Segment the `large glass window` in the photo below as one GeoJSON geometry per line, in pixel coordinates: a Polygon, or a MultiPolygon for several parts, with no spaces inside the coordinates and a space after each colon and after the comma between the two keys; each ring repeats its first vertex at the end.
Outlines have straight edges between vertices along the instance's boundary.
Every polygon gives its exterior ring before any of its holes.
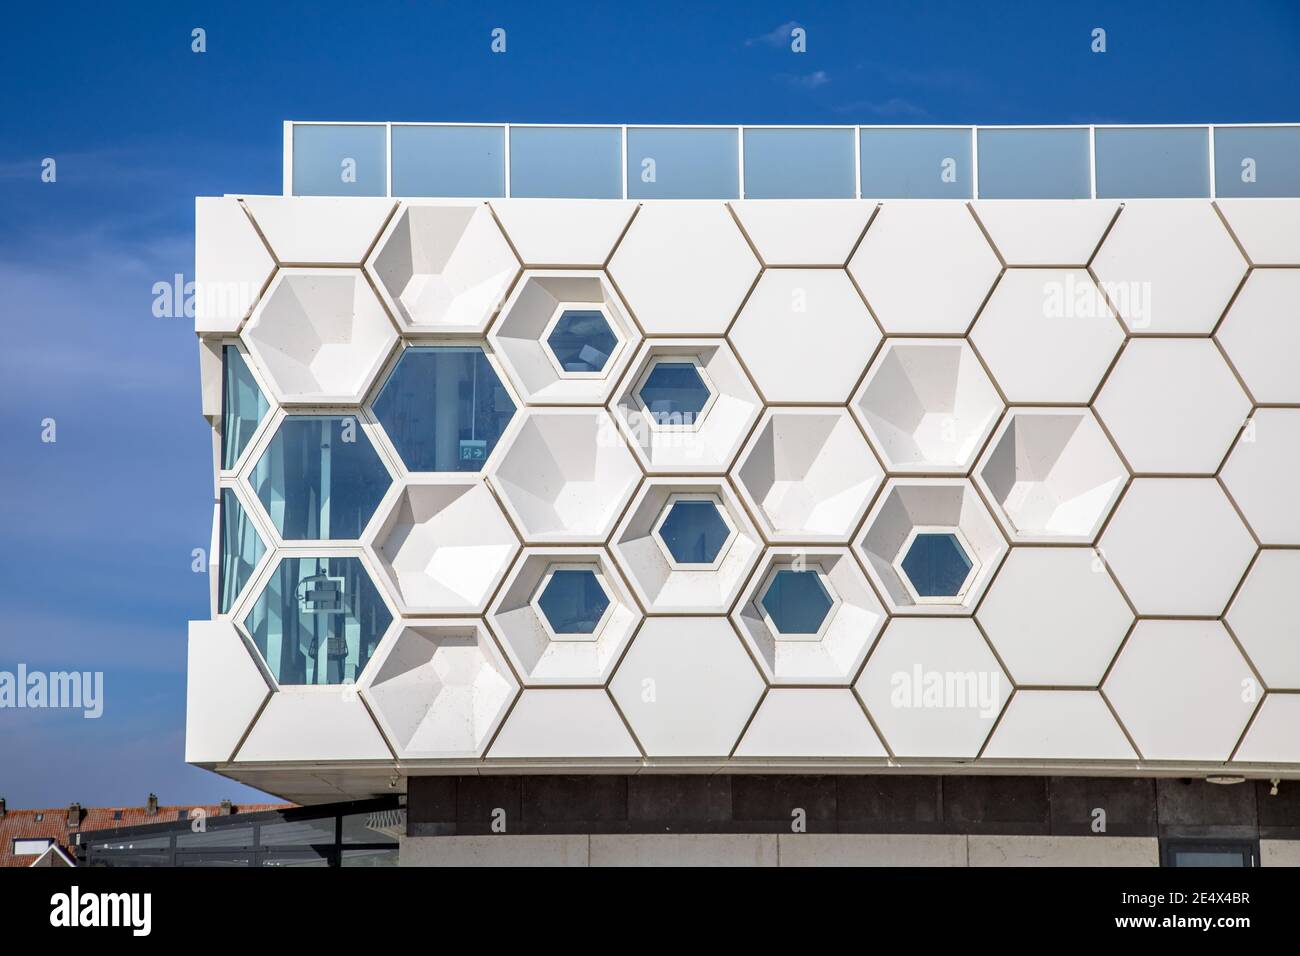
{"type": "Polygon", "coordinates": [[[235,492],[229,488],[222,488],[220,514],[220,531],[221,551],[218,611],[223,614],[227,613],[243,590],[265,550],[265,545],[249,518],[235,492]]]}
{"type": "Polygon", "coordinates": [[[222,469],[232,470],[257,427],[269,410],[268,402],[254,379],[240,350],[231,344],[223,348],[223,364],[222,469]]]}
{"type": "Polygon", "coordinates": [[[391,135],[393,195],[404,197],[500,197],[505,195],[505,143],[504,126],[414,126],[394,125],[391,135]]]}
{"type": "Polygon", "coordinates": [[[281,424],[250,476],[254,490],[284,539],[358,539],[392,480],[355,416],[289,416],[281,424]]]}
{"type": "Polygon", "coordinates": [[[905,198],[971,198],[973,183],[971,130],[958,128],[883,129],[863,128],[860,135],[861,196],[874,199],[905,198]]]}
{"type": "Polygon", "coordinates": [[[735,199],[739,194],[738,130],[732,128],[688,128],[678,129],[656,128],[629,128],[627,132],[627,189],[629,198],[648,199],[735,199]]]}
{"type": "Polygon", "coordinates": [[[513,127],[510,132],[510,192],[512,197],[605,199],[622,197],[622,133],[619,127],[513,127]]]}
{"type": "Polygon", "coordinates": [[[310,685],[354,683],[373,653],[393,618],[358,557],[285,557],[280,562],[244,623],[275,679],[282,684],[310,685]]]}
{"type": "Polygon", "coordinates": [[[856,161],[853,128],[790,129],[745,129],[744,134],[744,192],[746,198],[801,198],[805,199],[852,198],[856,197],[856,161]]]}
{"type": "Polygon", "coordinates": [[[1091,172],[1089,131],[1085,128],[1038,128],[1034,129],[982,129],[978,131],[979,197],[986,199],[1060,199],[1091,198],[1091,172]]]}
{"type": "Polygon", "coordinates": [[[1098,128],[1095,132],[1096,192],[1098,198],[1154,198],[1209,197],[1210,190],[1208,128],[1098,128]]]}
{"type": "Polygon", "coordinates": [[[383,196],[387,194],[387,128],[383,125],[298,124],[293,126],[293,194],[300,196],[383,196]]]}

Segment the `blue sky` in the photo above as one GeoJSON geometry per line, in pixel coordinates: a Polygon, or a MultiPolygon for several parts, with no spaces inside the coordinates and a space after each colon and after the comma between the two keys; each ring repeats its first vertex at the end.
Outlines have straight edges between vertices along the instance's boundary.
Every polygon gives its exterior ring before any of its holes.
{"type": "Polygon", "coordinates": [[[169,804],[251,799],[252,791],[183,763],[185,621],[206,616],[206,579],[190,570],[191,550],[209,543],[211,510],[210,443],[199,409],[196,345],[186,320],[152,316],[152,284],[192,273],[194,195],[280,192],[282,120],[448,120],[552,122],[961,123],[1300,121],[1300,2],[967,2],[550,4],[534,3],[126,3],[19,4],[8,11],[0,42],[0,282],[5,330],[0,365],[0,668],[103,670],[107,689],[104,717],[91,721],[69,711],[0,710],[0,792],[12,806],[140,804],[151,789],[169,804]],[[786,38],[795,23],[807,30],[808,53],[791,53],[786,38]],[[507,29],[507,55],[489,53],[492,28],[507,29]],[[1108,53],[1090,53],[1090,32],[1106,28],[1108,53]],[[193,27],[207,29],[207,53],[190,52],[193,27]],[[40,182],[40,162],[57,159],[57,183],[40,182]],[[44,418],[57,420],[57,443],[40,442],[44,418]]]}

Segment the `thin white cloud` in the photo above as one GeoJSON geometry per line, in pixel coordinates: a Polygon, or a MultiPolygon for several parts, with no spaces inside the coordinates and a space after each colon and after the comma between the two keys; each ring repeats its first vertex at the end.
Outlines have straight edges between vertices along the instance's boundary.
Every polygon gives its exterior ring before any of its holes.
{"type": "Polygon", "coordinates": [[[778,47],[786,45],[790,42],[792,30],[803,25],[796,21],[789,21],[778,26],[768,33],[747,39],[744,45],[748,47],[759,46],[778,47]]]}

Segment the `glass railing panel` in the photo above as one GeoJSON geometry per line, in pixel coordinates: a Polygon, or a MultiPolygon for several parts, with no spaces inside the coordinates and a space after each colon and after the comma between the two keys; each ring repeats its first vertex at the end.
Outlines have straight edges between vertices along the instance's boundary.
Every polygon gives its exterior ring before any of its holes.
{"type": "Polygon", "coordinates": [[[627,193],[630,199],[733,199],[739,196],[738,130],[734,128],[631,128],[627,129],[627,193]]]}
{"type": "Polygon", "coordinates": [[[1300,197],[1300,126],[1251,127],[1215,127],[1214,140],[1215,184],[1217,197],[1300,197]]]}
{"type": "Polygon", "coordinates": [[[862,128],[860,136],[861,193],[864,198],[942,198],[971,199],[973,182],[972,137],[970,128],[922,128],[910,129],[862,128]]]}
{"type": "Polygon", "coordinates": [[[1091,197],[1089,131],[1085,128],[1027,128],[1023,129],[978,129],[979,197],[983,199],[1064,199],[1091,197]]]}
{"type": "Polygon", "coordinates": [[[516,127],[510,129],[510,195],[514,197],[537,198],[578,198],[605,199],[622,197],[622,135],[620,127],[516,127]]]}
{"type": "Polygon", "coordinates": [[[1098,127],[1095,131],[1096,194],[1098,198],[1190,198],[1210,196],[1209,138],[1208,127],[1138,127],[1110,128],[1098,127]]]}
{"type": "Polygon", "coordinates": [[[292,154],[293,194],[301,196],[383,196],[387,194],[387,127],[382,124],[363,125],[323,124],[294,124],[293,129],[292,154]]]}
{"type": "Polygon", "coordinates": [[[767,129],[749,128],[744,130],[744,198],[820,199],[825,198],[854,198],[856,194],[854,132],[853,128],[797,128],[767,129]]]}
{"type": "Polygon", "coordinates": [[[494,198],[505,196],[505,129],[501,126],[446,126],[394,125],[392,129],[392,195],[402,197],[494,198]]]}

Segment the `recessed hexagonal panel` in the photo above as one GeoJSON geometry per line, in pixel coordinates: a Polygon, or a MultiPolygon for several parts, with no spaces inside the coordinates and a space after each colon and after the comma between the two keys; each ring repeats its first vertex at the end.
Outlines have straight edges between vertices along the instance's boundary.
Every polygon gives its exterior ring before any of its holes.
{"type": "Polygon", "coordinates": [[[643,604],[651,613],[727,613],[762,551],[759,537],[724,479],[688,479],[647,478],[609,545],[643,604]],[[670,521],[666,534],[663,525],[677,510],[688,534],[681,536],[670,521]],[[702,537],[695,519],[702,515],[709,521],[702,537]],[[671,548],[680,546],[680,556],[694,560],[680,561],[671,548]],[[704,561],[712,553],[713,561],[704,561]],[[730,532],[723,538],[724,527],[730,532]]]}
{"type": "Polygon", "coordinates": [[[1222,624],[1217,621],[1189,621],[1139,620],[1101,688],[1145,759],[1225,761],[1230,756],[1259,699],[1261,688],[1222,624]]]}
{"type": "Polygon", "coordinates": [[[243,623],[274,679],[282,685],[355,683],[377,648],[393,617],[361,561],[356,556],[311,556],[289,555],[281,557],[243,623]]]}
{"type": "Polygon", "coordinates": [[[712,202],[645,203],[637,213],[609,263],[609,273],[626,299],[641,328],[649,335],[700,334],[721,335],[726,331],[759,272],[760,266],[724,204],[712,202]]]}
{"type": "Polygon", "coordinates": [[[526,548],[490,610],[489,621],[526,685],[569,684],[602,684],[608,677],[642,616],[617,570],[602,548],[542,548],[526,548]]]}
{"type": "Polygon", "coordinates": [[[1140,615],[1218,616],[1222,612],[1254,553],[1254,541],[1214,479],[1184,478],[1135,478],[1100,540],[1101,552],[1140,615]]]}
{"type": "Polygon", "coordinates": [[[373,412],[409,471],[476,472],[482,470],[516,411],[516,405],[483,349],[470,346],[442,346],[405,349],[372,403],[373,412]]]}
{"type": "Polygon", "coordinates": [[[727,336],[768,402],[839,403],[846,402],[880,340],[880,332],[845,272],[838,269],[769,269],[763,274],[727,336]]]}
{"type": "Polygon", "coordinates": [[[1090,410],[1070,408],[1012,409],[987,449],[973,477],[990,502],[1008,535],[1017,541],[1091,543],[1124,487],[1129,473],[1090,410]]]}
{"type": "Polygon", "coordinates": [[[948,201],[885,202],[868,229],[847,267],[887,334],[964,333],[971,324],[1000,271],[1000,263],[965,204],[948,201]]]}
{"type": "Polygon", "coordinates": [[[1300,471],[1300,409],[1260,408],[1255,411],[1247,428],[1222,469],[1221,479],[1261,542],[1268,545],[1300,545],[1300,498],[1297,494],[1297,475],[1300,471]]]}
{"type": "Polygon", "coordinates": [[[247,478],[283,540],[359,539],[392,480],[356,416],[290,416],[283,419],[247,478]]]}
{"type": "Polygon", "coordinates": [[[645,341],[610,408],[648,474],[715,474],[727,471],[762,410],[762,402],[726,343],[719,339],[671,339],[645,341]],[[706,399],[697,380],[697,376],[711,395],[706,399]],[[694,371],[681,367],[692,364],[694,371]]]}
{"type": "Polygon", "coordinates": [[[975,616],[1013,678],[1022,685],[1096,687],[1133,621],[1133,615],[1096,552],[1092,548],[1071,547],[1063,548],[1012,548],[975,616]]]}
{"type": "Polygon", "coordinates": [[[486,485],[474,478],[436,479],[413,479],[388,498],[384,516],[366,543],[372,548],[380,571],[388,578],[403,614],[480,614],[519,549],[518,540],[486,485]]]}
{"type": "Polygon", "coordinates": [[[1300,579],[1300,550],[1262,550],[1227,610],[1226,621],[1269,689],[1300,690],[1300,617],[1294,613],[1296,584],[1300,579]]]}
{"type": "Polygon", "coordinates": [[[1110,307],[1086,271],[1063,269],[1009,269],[1002,277],[971,332],[971,339],[1009,402],[1016,403],[1088,403],[1124,340],[1124,334],[1110,307]]]}
{"type": "Polygon", "coordinates": [[[967,619],[925,619],[892,619],[876,645],[854,687],[895,757],[973,758],[978,753],[1013,689],[973,622],[967,619]]]}
{"type": "Polygon", "coordinates": [[[1129,341],[1096,400],[1095,408],[1135,472],[1214,474],[1250,411],[1251,403],[1212,342],[1206,339],[1164,338],[1129,341]]]}
{"type": "Polygon", "coordinates": [[[1001,399],[965,340],[921,339],[890,339],[876,359],[850,407],[881,452],[888,470],[901,473],[965,473],[993,428],[1003,408],[1001,399]]]}
{"type": "Polygon", "coordinates": [[[355,404],[362,399],[399,337],[360,269],[326,269],[281,269],[242,332],[244,341],[279,402],[303,404],[355,404]]]}
{"type": "Polygon", "coordinates": [[[361,691],[400,759],[424,759],[480,756],[518,693],[518,685],[483,624],[474,618],[412,624],[401,629],[379,654],[361,691]]]}
{"type": "Polygon", "coordinates": [[[599,543],[606,538],[642,476],[635,459],[603,409],[554,409],[533,409],[512,436],[502,457],[494,465],[489,476],[507,511],[527,540],[541,542],[599,543]]]}
{"type": "Polygon", "coordinates": [[[1257,403],[1300,403],[1300,269],[1256,269],[1249,276],[1215,334],[1257,403]]]}
{"type": "Polygon", "coordinates": [[[963,594],[973,573],[978,570],[958,533],[954,531],[914,531],[900,553],[896,563],[901,575],[919,602],[938,598],[945,601],[959,599],[963,594]]]}
{"type": "Polygon", "coordinates": [[[602,404],[608,400],[618,378],[630,360],[640,338],[623,305],[602,272],[564,271],[526,271],[504,307],[488,339],[518,386],[525,401],[552,404],[602,404]]]}
{"type": "Polygon", "coordinates": [[[727,619],[718,617],[649,618],[641,628],[611,681],[610,692],[649,757],[721,757],[730,754],[761,696],[765,685],[727,619]]]}
{"type": "Polygon", "coordinates": [[[968,482],[962,479],[913,478],[889,480],[854,544],[870,576],[894,613],[969,613],[974,608],[1007,549],[1006,540],[968,482]],[[904,565],[919,537],[923,542],[915,560],[922,571],[927,562],[923,561],[946,534],[960,542],[960,550],[971,563],[967,577],[952,594],[923,593],[954,589],[946,587],[929,587],[938,580],[922,574],[927,586],[919,589],[904,565]]]}
{"type": "Polygon", "coordinates": [[[1045,760],[1113,760],[1133,761],[1137,756],[1099,692],[1081,690],[1021,690],[1015,692],[980,759],[1045,760]]]}
{"type": "Polygon", "coordinates": [[[1199,200],[1168,200],[1128,201],[1094,259],[1091,266],[1130,330],[1135,333],[1210,333],[1246,271],[1246,263],[1209,201],[1199,200]]]}
{"type": "Polygon", "coordinates": [[[753,578],[732,618],[768,679],[777,684],[849,684],[886,619],[885,612],[847,548],[812,549],[780,548],[769,551],[764,564],[753,578]]]}
{"type": "Polygon", "coordinates": [[[386,296],[403,330],[412,333],[481,333],[496,312],[519,271],[518,262],[485,204],[427,203],[406,202],[384,232],[367,266],[386,296]]]}
{"type": "Polygon", "coordinates": [[[738,488],[771,541],[848,542],[883,477],[883,472],[858,428],[843,409],[769,409],[741,456],[734,474],[738,488]]]}

